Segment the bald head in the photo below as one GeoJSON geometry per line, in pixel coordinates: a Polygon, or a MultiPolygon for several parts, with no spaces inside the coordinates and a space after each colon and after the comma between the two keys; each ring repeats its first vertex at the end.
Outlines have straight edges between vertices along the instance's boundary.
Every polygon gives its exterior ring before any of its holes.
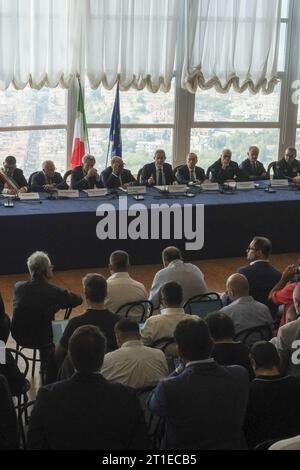
{"type": "Polygon", "coordinates": [[[182,259],[181,253],[179,249],[176,247],[168,247],[162,251],[162,258],[164,266],[167,266],[173,261],[182,259]]]}
{"type": "Polygon", "coordinates": [[[300,283],[298,283],[293,292],[293,299],[295,308],[298,316],[300,315],[300,283]]]}
{"type": "Polygon", "coordinates": [[[244,275],[240,274],[233,274],[233,275],[229,277],[226,284],[226,288],[229,296],[231,300],[235,300],[241,297],[248,296],[249,294],[249,284],[247,279],[244,275]]]}
{"type": "Polygon", "coordinates": [[[123,162],[122,158],[118,156],[114,156],[111,160],[111,164],[113,165],[116,164],[123,164],[123,162]]]}

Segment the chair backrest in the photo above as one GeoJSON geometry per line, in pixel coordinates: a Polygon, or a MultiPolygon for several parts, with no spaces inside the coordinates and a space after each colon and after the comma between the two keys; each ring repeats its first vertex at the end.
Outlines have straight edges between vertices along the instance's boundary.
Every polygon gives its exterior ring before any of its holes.
{"type": "Polygon", "coordinates": [[[178,170],[179,169],[181,168],[186,165],[182,164],[180,165],[179,165],[173,169],[173,173],[174,179],[176,176],[176,174],[178,170]]]}
{"type": "Polygon", "coordinates": [[[239,333],[235,335],[235,341],[237,341],[241,342],[249,348],[251,348],[252,345],[258,341],[263,341],[263,340],[267,341],[271,340],[273,336],[271,326],[268,324],[262,324],[264,325],[255,326],[257,327],[248,328],[239,332],[239,333]]]}
{"type": "Polygon", "coordinates": [[[275,162],[271,162],[268,166],[267,173],[268,178],[270,178],[270,175],[272,169],[274,178],[277,178],[277,163],[279,162],[273,161],[275,162]]]}
{"type": "Polygon", "coordinates": [[[66,171],[63,177],[64,182],[66,182],[70,187],[71,181],[71,175],[72,171],[71,169],[67,171],[66,171]]]}
{"type": "Polygon", "coordinates": [[[223,306],[219,293],[211,292],[213,293],[209,293],[197,295],[188,300],[184,305],[184,309],[187,314],[196,315],[204,319],[209,313],[220,310],[223,306]]]}
{"type": "Polygon", "coordinates": [[[29,177],[28,182],[29,189],[32,184],[32,180],[35,174],[36,176],[36,174],[40,172],[38,171],[33,172],[29,177]]]}
{"type": "Polygon", "coordinates": [[[26,378],[29,370],[29,361],[28,359],[22,352],[12,348],[6,348],[6,353],[10,353],[14,358],[16,363],[16,366],[20,359],[23,363],[22,365],[21,363],[20,373],[23,375],[24,379],[26,378]]]}
{"type": "Polygon", "coordinates": [[[35,405],[35,399],[34,401],[30,401],[23,404],[20,409],[18,417],[18,423],[20,439],[20,448],[26,450],[27,448],[27,428],[29,423],[29,419],[28,417],[30,409],[35,405]]]}
{"type": "Polygon", "coordinates": [[[141,176],[143,168],[141,168],[138,170],[137,177],[137,179],[136,177],[138,183],[141,183],[141,176]]]}
{"type": "Polygon", "coordinates": [[[120,307],[115,313],[126,318],[130,318],[138,322],[142,323],[146,321],[146,319],[152,316],[153,310],[153,305],[151,301],[146,300],[144,301],[139,301],[125,304],[120,307]]]}

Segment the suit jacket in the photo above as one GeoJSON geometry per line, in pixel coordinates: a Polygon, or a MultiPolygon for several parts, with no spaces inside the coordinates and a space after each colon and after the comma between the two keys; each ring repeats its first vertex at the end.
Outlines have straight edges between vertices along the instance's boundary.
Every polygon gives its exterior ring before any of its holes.
{"type": "Polygon", "coordinates": [[[16,283],[14,290],[13,307],[13,314],[11,331],[14,339],[21,345],[31,347],[34,345],[45,345],[52,342],[52,321],[56,312],[60,309],[71,307],[76,307],[82,303],[81,297],[66,290],[53,285],[44,280],[33,279],[29,281],[21,282],[16,283]]]}
{"type": "Polygon", "coordinates": [[[281,273],[276,269],[268,262],[258,261],[253,264],[246,266],[242,267],[238,269],[238,273],[245,275],[248,280],[250,289],[250,295],[257,301],[267,305],[270,309],[272,316],[275,316],[278,307],[274,305],[273,302],[269,302],[268,297],[269,293],[278,282],[281,278],[281,273]]]}
{"type": "Polygon", "coordinates": [[[296,160],[293,161],[291,165],[288,164],[284,158],[283,157],[276,165],[276,179],[288,179],[296,177],[300,175],[300,161],[296,159],[296,160]]]}
{"type": "MultiPolygon", "coordinates": [[[[27,187],[28,185],[27,181],[21,169],[16,168],[13,173],[12,177],[16,183],[19,187],[19,188],[23,187],[27,187]]],[[[0,177],[0,193],[3,191],[4,187],[4,183],[0,177]]]]}
{"type": "Polygon", "coordinates": [[[34,192],[43,192],[45,191],[43,187],[44,185],[49,184],[54,184],[57,189],[68,189],[68,185],[67,184],[63,179],[60,173],[56,172],[55,172],[53,177],[46,180],[45,172],[41,171],[40,171],[33,176],[31,185],[30,190],[34,192]]]}
{"type": "Polygon", "coordinates": [[[135,179],[129,170],[125,169],[122,170],[121,175],[121,180],[112,173],[112,168],[111,166],[107,168],[101,173],[101,179],[103,183],[104,186],[111,189],[120,187],[121,186],[125,184],[132,183],[136,183],[135,179]]]}
{"type": "Polygon", "coordinates": [[[244,181],[248,181],[248,176],[241,170],[236,162],[230,161],[228,168],[225,171],[222,167],[222,163],[220,159],[207,169],[207,179],[209,179],[211,174],[211,181],[221,184],[228,180],[244,181]]]}
{"type": "MultiPolygon", "coordinates": [[[[190,171],[188,166],[186,165],[185,165],[177,169],[176,176],[176,178],[179,184],[188,184],[190,181],[190,171]]],[[[196,179],[200,181],[204,181],[206,177],[205,175],[205,171],[201,168],[196,166],[195,169],[195,173],[196,179]]]]}
{"type": "Polygon", "coordinates": [[[257,161],[256,160],[255,167],[254,167],[248,158],[242,162],[240,166],[240,170],[241,170],[247,175],[250,180],[262,180],[267,179],[267,172],[264,167],[264,166],[261,162],[257,161]]]}
{"type": "Polygon", "coordinates": [[[71,379],[50,385],[39,390],[36,404],[31,415],[28,437],[28,448],[32,450],[44,449],[77,450],[111,450],[148,449],[148,439],[143,414],[137,399],[133,391],[123,385],[106,381],[102,375],[96,374],[85,375],[77,373],[71,379]]]}
{"type": "Polygon", "coordinates": [[[4,376],[0,375],[0,450],[14,450],[18,449],[18,431],[16,414],[7,382],[4,376]]]}
{"type": "Polygon", "coordinates": [[[92,189],[95,187],[100,188],[104,188],[101,178],[98,182],[95,177],[93,177],[86,179],[82,166],[77,166],[79,167],[74,168],[71,173],[71,188],[75,190],[77,189],[79,190],[92,189]]]}
{"type": "MultiPolygon", "coordinates": [[[[148,184],[148,180],[151,176],[153,177],[155,182],[154,185],[157,185],[158,183],[156,180],[156,167],[155,163],[149,163],[151,164],[146,164],[143,168],[141,174],[141,183],[146,185],[148,184]]],[[[173,170],[171,165],[167,163],[164,163],[163,167],[163,171],[165,178],[165,184],[168,185],[172,184],[175,179],[174,177],[173,170]]]]}
{"type": "Polygon", "coordinates": [[[222,367],[212,360],[188,365],[183,372],[178,375],[167,378],[161,381],[153,392],[149,399],[148,405],[151,412],[166,418],[166,449],[197,449],[201,450],[226,449],[240,449],[242,433],[242,427],[245,415],[248,395],[249,377],[247,371],[239,366],[222,367]]]}
{"type": "Polygon", "coordinates": [[[283,326],[279,328],[277,338],[275,345],[278,350],[279,355],[281,360],[281,365],[283,373],[300,377],[300,364],[298,363],[300,359],[300,355],[299,344],[295,343],[300,341],[300,317],[298,319],[283,326]]]}

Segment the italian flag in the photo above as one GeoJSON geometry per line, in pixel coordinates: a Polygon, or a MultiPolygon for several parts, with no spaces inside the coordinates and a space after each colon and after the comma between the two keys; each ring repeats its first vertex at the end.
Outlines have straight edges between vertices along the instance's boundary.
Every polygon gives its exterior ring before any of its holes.
{"type": "Polygon", "coordinates": [[[73,145],[71,164],[72,169],[82,164],[82,159],[86,152],[86,148],[89,148],[88,141],[88,132],[85,113],[84,108],[84,104],[82,90],[80,82],[79,83],[79,92],[77,108],[76,118],[74,130],[73,145]]]}

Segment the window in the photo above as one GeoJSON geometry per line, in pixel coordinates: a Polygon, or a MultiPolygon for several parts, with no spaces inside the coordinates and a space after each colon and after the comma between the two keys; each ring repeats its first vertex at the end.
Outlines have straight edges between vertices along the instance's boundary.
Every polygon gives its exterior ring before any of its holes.
{"type": "Polygon", "coordinates": [[[17,159],[18,167],[22,168],[27,177],[34,171],[40,169],[43,161],[47,159],[53,160],[59,172],[66,171],[67,104],[67,91],[60,88],[53,89],[45,88],[35,90],[27,87],[23,90],[16,90],[11,87],[0,95],[0,164],[7,155],[14,155],[17,159]]]}

